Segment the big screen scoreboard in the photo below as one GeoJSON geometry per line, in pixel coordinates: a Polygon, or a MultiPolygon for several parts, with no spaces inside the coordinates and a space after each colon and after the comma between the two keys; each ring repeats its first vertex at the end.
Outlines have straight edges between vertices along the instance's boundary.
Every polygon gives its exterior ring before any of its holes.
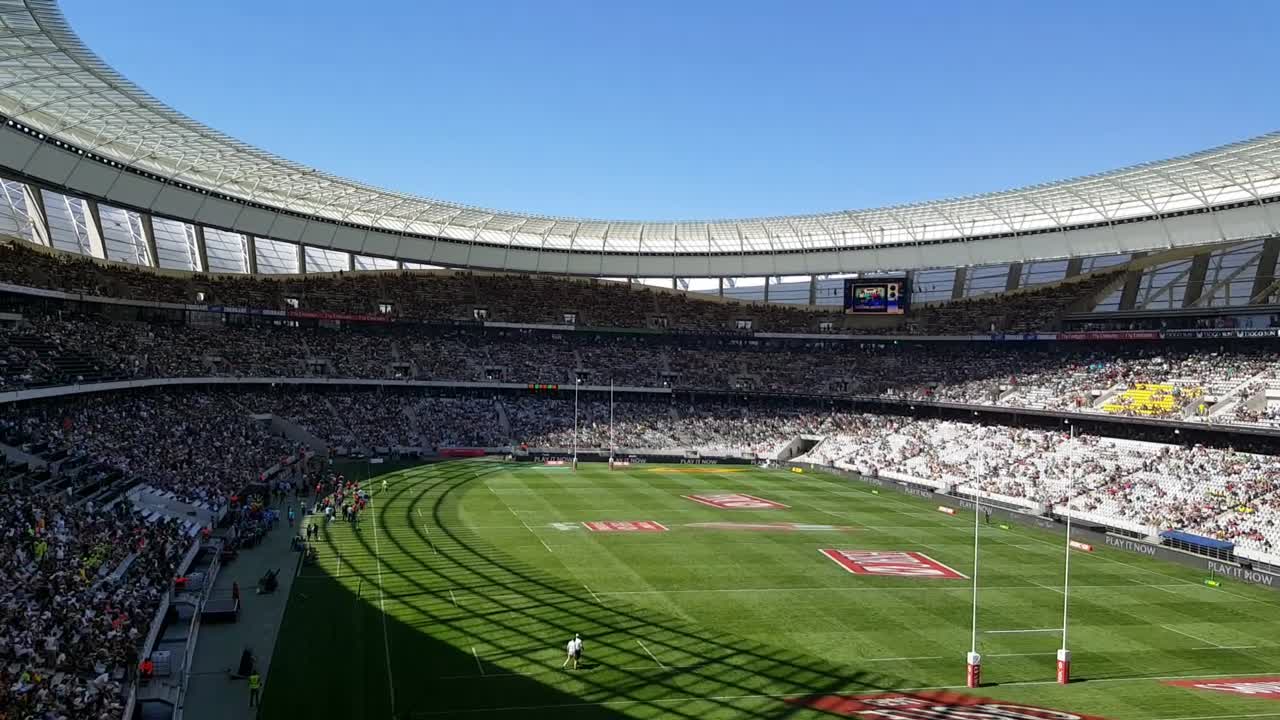
{"type": "Polygon", "coordinates": [[[844,306],[846,314],[903,314],[907,311],[909,303],[909,286],[906,277],[868,279],[864,278],[847,278],[844,284],[844,306]]]}

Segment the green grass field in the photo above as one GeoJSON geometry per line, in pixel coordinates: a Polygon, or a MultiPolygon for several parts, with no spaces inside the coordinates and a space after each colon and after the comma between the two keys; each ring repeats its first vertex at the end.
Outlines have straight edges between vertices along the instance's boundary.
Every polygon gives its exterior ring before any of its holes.
{"type": "MultiPolygon", "coordinates": [[[[387,492],[374,480],[374,503],[359,531],[338,522],[325,529],[319,565],[304,567],[295,583],[265,689],[264,718],[406,719],[442,717],[830,718],[829,714],[794,704],[797,696],[963,688],[972,609],[970,580],[853,575],[820,553],[820,549],[919,551],[967,576],[973,569],[973,515],[946,516],[929,502],[829,476],[694,466],[581,467],[578,471],[486,461],[447,462],[390,472],[387,492]],[[790,506],[771,510],[717,509],[682,497],[717,492],[746,493],[790,506]],[[756,531],[689,527],[707,523],[805,523],[849,530],[756,531]],[[657,521],[667,532],[589,532],[583,521],[657,521]],[[564,644],[576,631],[586,640],[584,668],[561,671],[564,644]]],[[[1280,701],[1165,685],[1164,680],[1280,675],[1280,594],[1232,582],[1211,589],[1190,569],[1112,550],[1072,554],[1070,641],[1075,682],[1063,687],[1054,682],[1057,633],[991,632],[1061,627],[1064,542],[1061,533],[994,525],[981,527],[979,649],[984,656],[982,697],[1120,720],[1280,717],[1280,701]]]]}

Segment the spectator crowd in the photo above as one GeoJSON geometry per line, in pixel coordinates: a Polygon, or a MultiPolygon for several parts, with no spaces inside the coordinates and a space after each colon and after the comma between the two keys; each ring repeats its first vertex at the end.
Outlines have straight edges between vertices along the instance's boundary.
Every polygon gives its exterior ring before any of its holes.
{"type": "Polygon", "coordinates": [[[1034,511],[1055,510],[1083,519],[1148,535],[1172,528],[1236,543],[1244,553],[1280,565],[1280,458],[1196,445],[1186,446],[1085,435],[1073,437],[1067,432],[997,426],[932,419],[897,418],[874,415],[834,414],[829,423],[837,428],[798,460],[979,496],[1010,506],[1034,511]]]}
{"type": "MultiPolygon", "coordinates": [[[[22,318],[0,329],[0,392],[114,380],[210,378],[364,380],[378,383],[190,385],[16,401],[0,404],[0,440],[11,459],[0,471],[0,709],[9,716],[61,720],[118,717],[140,644],[190,539],[175,521],[141,516],[124,497],[139,485],[216,513],[243,488],[308,445],[352,453],[460,447],[605,448],[726,453],[764,461],[800,442],[812,444],[802,460],[980,496],[1015,507],[1058,511],[1142,533],[1174,528],[1234,541],[1246,555],[1280,564],[1280,459],[1243,452],[960,422],[843,412],[728,398],[736,391],[1168,417],[1207,422],[1280,425],[1266,391],[1280,389],[1280,357],[1270,345],[1134,344],[1110,347],[1049,343],[936,343],[754,337],[744,331],[871,333],[837,315],[806,308],[725,302],[623,283],[464,272],[344,273],[279,279],[167,275],[0,243],[0,281],[87,295],[193,305],[184,315],[127,311],[85,316],[68,304],[8,299],[22,318]],[[562,386],[543,396],[491,395],[459,382],[562,386]],[[575,407],[565,390],[577,383],[623,387],[624,400],[613,405],[590,393],[575,407]],[[274,314],[241,323],[202,309],[206,304],[268,309],[274,314]],[[299,314],[357,316],[360,323],[299,324],[299,314]],[[690,392],[628,394],[634,388],[721,392],[722,401],[695,400],[690,392]],[[481,327],[475,320],[562,326],[558,328],[481,327]],[[573,331],[566,328],[664,329],[654,334],[573,331]],[[401,380],[432,381],[448,387],[410,387],[401,380]]],[[[912,336],[1034,331],[1051,327],[1082,298],[1100,292],[1119,276],[1106,274],[1025,292],[917,308],[897,325],[874,331],[912,336]]],[[[331,507],[358,522],[361,492],[334,475],[316,490],[331,507]]],[[[276,516],[259,505],[236,515],[237,543],[260,537],[276,516]]]]}
{"type": "MultiPolygon", "coordinates": [[[[0,333],[0,357],[4,361],[1,389],[122,379],[206,377],[324,378],[571,385],[576,379],[588,385],[836,396],[881,397],[906,402],[939,402],[1058,411],[1136,415],[1218,423],[1278,424],[1275,410],[1269,407],[1265,390],[1280,390],[1280,354],[1271,341],[1245,341],[1232,345],[1181,342],[1090,345],[1071,343],[966,343],[796,340],[785,338],[759,339],[746,343],[734,337],[661,337],[503,329],[384,326],[300,327],[269,325],[190,325],[114,321],[66,314],[26,316],[20,327],[0,333]]],[[[396,444],[415,444],[408,435],[396,444]]]]}
{"type": "MultiPolygon", "coordinates": [[[[839,308],[823,309],[768,303],[745,303],[632,283],[599,280],[453,271],[387,271],[272,277],[258,276],[161,274],[127,265],[102,263],[79,255],[46,252],[20,243],[0,243],[0,281],[22,286],[115,298],[181,304],[241,307],[269,310],[443,322],[495,321],[614,328],[657,328],[685,332],[740,332],[744,330],[784,332],[884,332],[885,325],[863,326],[843,314],[839,308]]],[[[1010,294],[923,306],[889,328],[891,332],[924,335],[999,332],[1024,332],[1048,329],[1083,299],[1097,294],[1120,276],[1117,269],[1069,282],[1010,294]]]]}

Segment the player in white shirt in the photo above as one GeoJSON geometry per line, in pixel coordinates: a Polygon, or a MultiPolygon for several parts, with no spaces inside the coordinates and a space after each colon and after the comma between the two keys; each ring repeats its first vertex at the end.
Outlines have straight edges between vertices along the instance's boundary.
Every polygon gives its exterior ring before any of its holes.
{"type": "Polygon", "coordinates": [[[580,659],[581,659],[583,644],[578,634],[575,634],[575,637],[566,644],[567,656],[565,663],[561,666],[563,670],[572,660],[574,669],[578,669],[580,659]]]}

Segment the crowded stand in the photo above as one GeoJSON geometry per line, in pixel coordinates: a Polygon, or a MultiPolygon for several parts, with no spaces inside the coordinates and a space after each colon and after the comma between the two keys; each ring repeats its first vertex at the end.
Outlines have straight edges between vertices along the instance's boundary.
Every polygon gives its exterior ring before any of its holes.
{"type": "Polygon", "coordinates": [[[3,549],[0,571],[4,589],[0,594],[0,705],[8,717],[118,719],[122,714],[126,686],[137,662],[140,646],[164,594],[172,587],[176,563],[189,544],[178,521],[159,519],[149,521],[122,502],[105,509],[74,503],[59,495],[40,495],[0,488],[0,545],[3,549]]]}
{"type": "Polygon", "coordinates": [[[232,493],[257,478],[260,471],[288,456],[292,449],[281,439],[271,435],[245,413],[232,392],[178,392],[131,395],[120,394],[76,396],[69,400],[0,406],[4,422],[35,442],[64,447],[70,457],[87,456],[143,483],[176,494],[182,501],[217,511],[232,493]]]}
{"type": "Polygon", "coordinates": [[[428,396],[401,389],[357,388],[320,392],[292,388],[279,392],[241,394],[239,403],[257,413],[271,413],[294,423],[330,448],[342,453],[382,450],[432,449],[442,447],[498,447],[510,444],[509,434],[502,431],[493,400],[477,398],[457,398],[428,396]]]}
{"type": "MultiPolygon", "coordinates": [[[[812,397],[886,401],[905,412],[914,402],[962,404],[964,416],[985,407],[1280,428],[1280,355],[1270,342],[1010,343],[879,338],[767,338],[754,332],[953,336],[1037,332],[1053,328],[1084,300],[1112,289],[1122,269],[1025,291],[917,307],[902,318],[870,328],[830,310],[730,302],[632,284],[580,279],[443,271],[344,273],[273,278],[157,272],[0,242],[0,282],[107,298],[186,304],[187,310],[133,308],[5,294],[7,327],[0,328],[0,393],[0,445],[7,455],[0,513],[0,705],[20,718],[119,718],[142,641],[196,529],[190,522],[136,512],[138,487],[230,520],[227,548],[252,548],[278,519],[261,501],[239,504],[233,497],[306,449],[336,454],[427,454],[445,448],[488,448],[519,455],[524,450],[668,451],[770,463],[807,448],[798,460],[945,490],[1036,513],[1051,512],[1148,536],[1171,528],[1235,543],[1239,556],[1280,565],[1280,459],[1227,449],[966,422],[813,408],[812,397]],[[19,390],[109,381],[203,379],[191,387],[91,393],[18,402],[19,390]],[[268,309],[269,315],[225,314],[206,306],[268,309]],[[604,399],[609,384],[624,389],[617,404],[604,399]],[[487,327],[479,321],[540,325],[544,327],[487,327]],[[575,412],[574,383],[588,387],[575,412]],[[795,396],[773,402],[744,393],[795,396]],[[384,381],[370,387],[343,380],[384,381]]],[[[358,522],[367,497],[349,481],[331,473],[313,487],[325,522],[358,522]]]]}
{"type": "MultiPolygon", "coordinates": [[[[948,490],[1031,511],[1051,511],[1147,534],[1173,528],[1234,542],[1242,556],[1280,563],[1280,459],[1229,450],[1070,434],[1060,431],[735,402],[665,398],[661,401],[608,403],[594,397],[578,403],[578,448],[681,450],[738,455],[758,461],[771,460],[800,437],[818,443],[798,459],[948,490]]],[[[418,443],[424,447],[517,445],[564,449],[574,446],[574,403],[564,396],[440,397],[410,390],[336,388],[323,390],[241,388],[232,390],[186,389],[6,404],[1,431],[6,442],[21,441],[30,450],[60,448],[63,461],[87,458],[115,468],[131,480],[169,490],[192,502],[217,506],[291,451],[291,444],[271,435],[253,415],[276,414],[334,445],[385,447],[418,443]]],[[[143,519],[124,502],[98,502],[73,492],[40,493],[20,482],[10,482],[0,514],[0,535],[8,562],[0,564],[8,590],[0,599],[0,665],[6,704],[38,717],[117,717],[143,635],[190,539],[184,526],[162,518],[143,519]]],[[[336,520],[357,521],[361,502],[358,490],[332,477],[320,493],[322,514],[333,508],[336,520]]],[[[248,548],[275,522],[271,514],[234,512],[237,542],[248,548]]]]}
{"type": "Polygon", "coordinates": [[[1149,535],[1173,528],[1235,543],[1245,555],[1280,565],[1280,539],[1280,458],[1200,446],[1186,446],[1085,435],[1073,438],[1068,432],[984,425],[932,419],[886,418],[867,414],[832,421],[843,429],[826,437],[798,460],[984,497],[1009,506],[1036,511],[1057,510],[1081,519],[1149,535]]]}
{"type": "MultiPolygon", "coordinates": [[[[1030,344],[854,341],[740,341],[734,338],[667,337],[662,343],[627,334],[446,328],[430,333],[411,326],[347,325],[339,327],[303,327],[247,324],[211,325],[108,321],[101,316],[30,314],[12,331],[50,348],[40,361],[51,369],[64,361],[94,368],[72,378],[47,375],[27,386],[104,380],[189,377],[339,378],[566,385],[578,380],[587,384],[700,390],[867,397],[1224,423],[1275,424],[1266,393],[1280,383],[1280,355],[1268,341],[1220,345],[1148,342],[1104,345],[1051,342],[1030,344]]],[[[22,375],[10,375],[8,389],[19,389],[22,375]]],[[[20,350],[12,366],[26,362],[20,350]]]]}
{"type": "Polygon", "coordinates": [[[1096,295],[1119,277],[1118,269],[1047,287],[923,306],[909,313],[901,325],[863,328],[837,310],[767,303],[745,303],[634,284],[588,279],[443,271],[334,273],[273,278],[257,276],[212,276],[153,271],[66,254],[45,252],[19,242],[0,243],[0,281],[20,286],[132,300],[365,316],[386,319],[449,322],[478,320],[614,328],[658,328],[687,332],[818,332],[824,323],[831,323],[831,331],[923,335],[1001,332],[1022,333],[1050,328],[1084,298],[1096,295]]]}
{"type": "MultiPolygon", "coordinates": [[[[682,402],[638,402],[616,403],[612,409],[612,431],[610,424],[610,404],[600,401],[580,402],[576,445],[581,448],[603,449],[692,450],[710,453],[737,455],[763,459],[775,457],[780,449],[799,436],[823,433],[832,430],[832,417],[808,408],[783,409],[760,405],[709,401],[696,403],[682,402]]],[[[567,449],[574,446],[573,401],[557,399],[522,398],[507,405],[515,437],[520,444],[535,448],[567,449]]]]}

